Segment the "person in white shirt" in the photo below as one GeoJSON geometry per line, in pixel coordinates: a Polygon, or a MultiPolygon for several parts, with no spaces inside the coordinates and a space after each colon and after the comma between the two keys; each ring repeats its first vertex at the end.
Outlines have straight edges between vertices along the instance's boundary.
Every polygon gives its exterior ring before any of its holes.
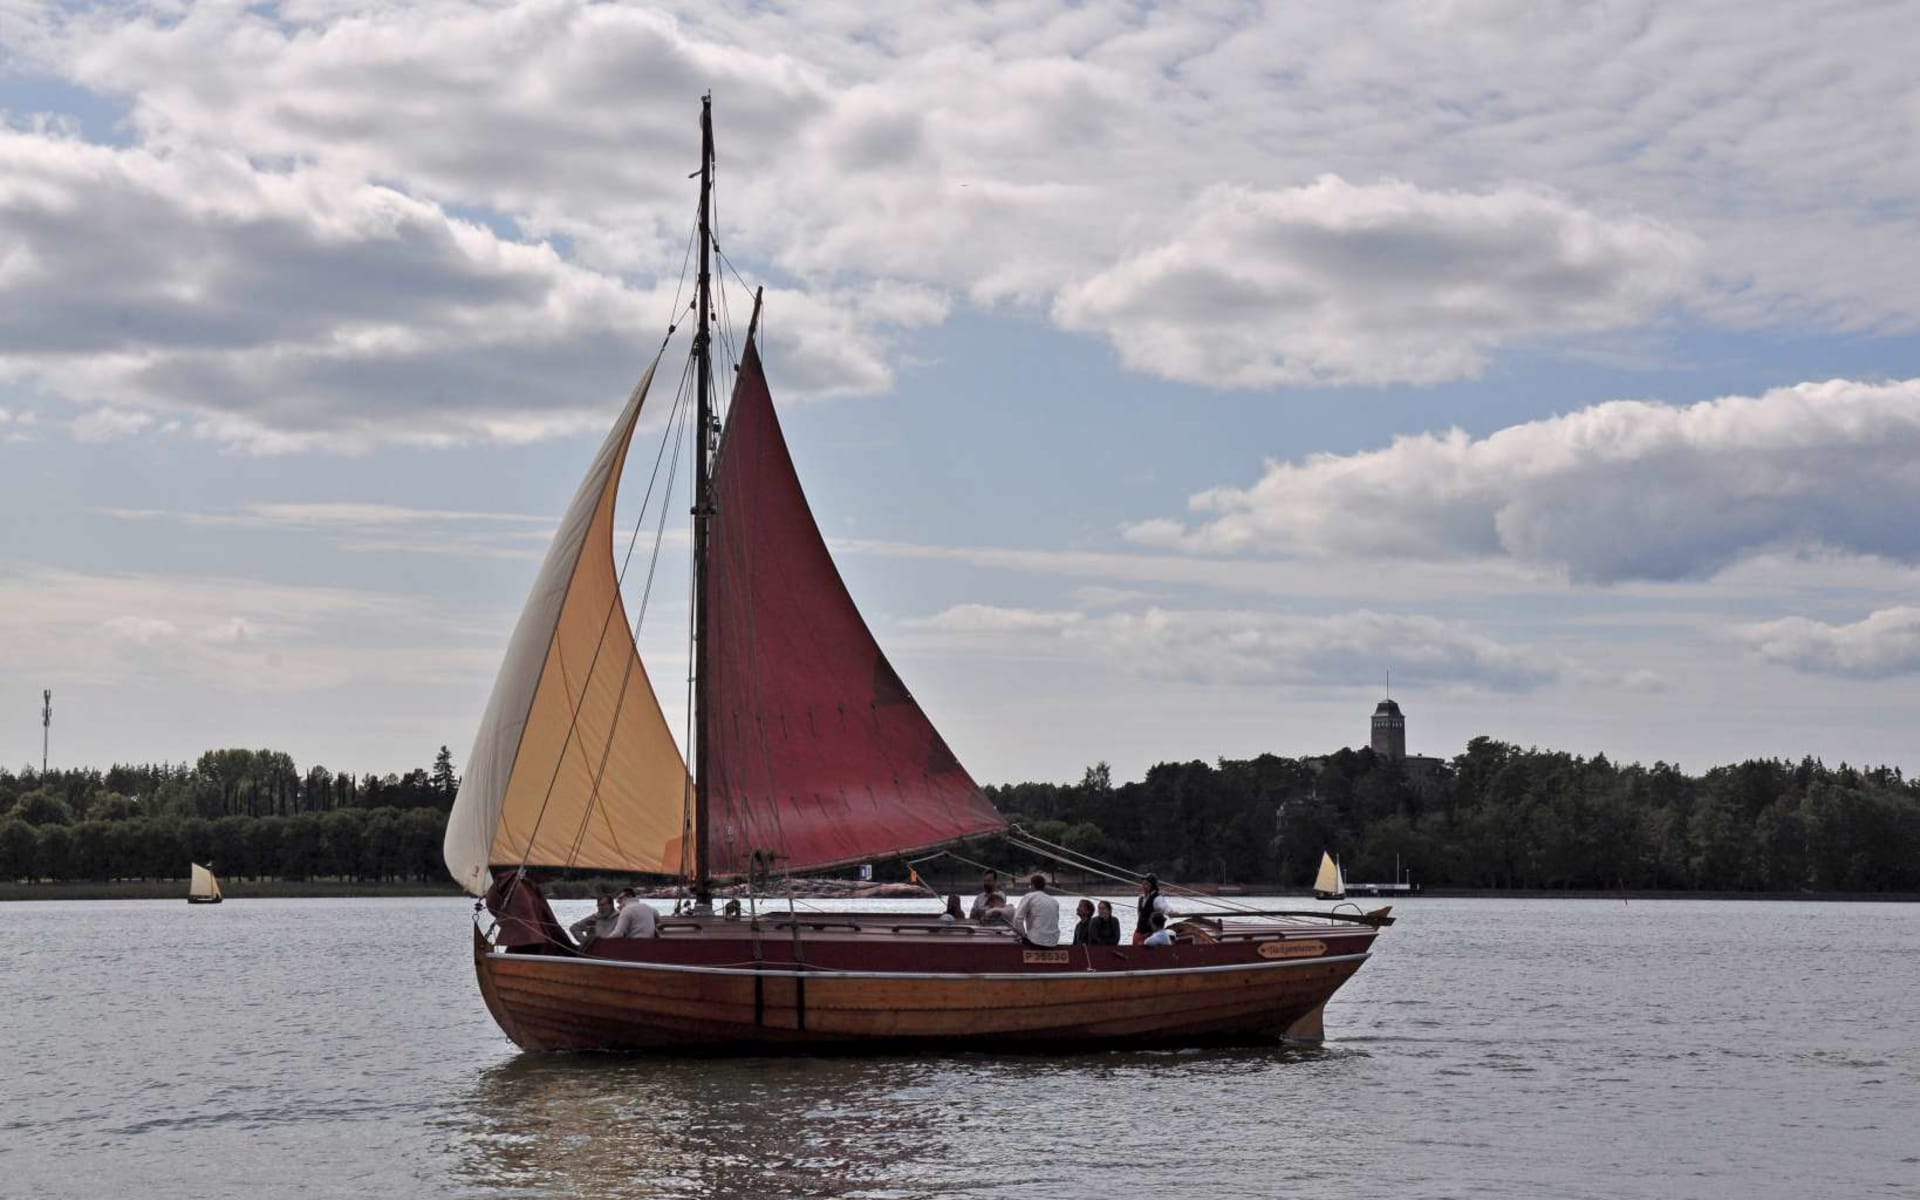
{"type": "Polygon", "coordinates": [[[1151,921],[1155,931],[1146,937],[1143,944],[1149,946],[1169,946],[1173,944],[1173,937],[1171,931],[1167,926],[1165,915],[1157,912],[1152,914],[1151,921]]]}
{"type": "Polygon", "coordinates": [[[1029,880],[1030,889],[1016,908],[1012,920],[1013,928],[1027,941],[1038,946],[1053,947],[1059,944],[1059,903],[1046,891],[1047,883],[1044,874],[1036,873],[1029,880]]]}
{"type": "Polygon", "coordinates": [[[617,919],[612,897],[603,893],[597,899],[596,911],[569,927],[569,931],[576,942],[584,946],[597,938],[610,936],[617,919]]]}
{"type": "Polygon", "coordinates": [[[611,931],[607,936],[615,938],[651,938],[657,935],[657,914],[653,907],[637,897],[631,889],[625,889],[620,893],[621,903],[618,916],[611,931]]]}

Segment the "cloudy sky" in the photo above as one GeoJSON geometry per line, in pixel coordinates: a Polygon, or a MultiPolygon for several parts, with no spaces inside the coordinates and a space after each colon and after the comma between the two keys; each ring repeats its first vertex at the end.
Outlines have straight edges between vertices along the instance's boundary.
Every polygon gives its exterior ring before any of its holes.
{"type": "MultiPolygon", "coordinates": [[[[695,195],[698,95],[715,94],[722,248],[745,279],[767,285],[766,360],[803,476],[857,600],[955,749],[982,781],[1070,777],[1102,757],[1127,776],[1160,759],[1317,752],[1360,741],[1388,669],[1416,751],[1451,755],[1472,735],[1698,768],[1754,754],[1920,765],[1913,735],[1920,641],[1920,85],[1899,46],[1920,44],[1920,8],[1903,3],[1522,2],[909,5],[523,2],[0,3],[0,713],[0,762],[37,761],[39,690],[55,689],[54,762],[178,759],[221,744],[273,746],[340,769],[404,770],[448,742],[463,759],[500,655],[557,514],[673,316],[695,195]]],[[[684,665],[684,573],[657,583],[641,642],[676,724],[684,665]]]]}

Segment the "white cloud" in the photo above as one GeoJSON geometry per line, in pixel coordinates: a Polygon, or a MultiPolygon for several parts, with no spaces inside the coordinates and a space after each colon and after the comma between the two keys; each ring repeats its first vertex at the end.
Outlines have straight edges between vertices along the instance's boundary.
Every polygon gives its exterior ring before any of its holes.
{"type": "Polygon", "coordinates": [[[259,528],[376,528],[419,524],[468,523],[553,526],[553,519],[532,514],[446,510],[364,502],[321,502],[313,503],[253,503],[230,509],[203,511],[110,508],[101,511],[124,520],[174,519],[190,525],[259,528]]]}
{"type": "MultiPolygon", "coordinates": [[[[671,291],[643,292],[564,260],[549,246],[518,243],[389,188],[311,170],[267,173],[228,153],[182,150],[163,155],[0,129],[0,237],[10,245],[0,272],[0,378],[15,377],[79,402],[109,401],[74,420],[75,437],[91,442],[141,431],[155,423],[149,409],[190,413],[198,435],[264,452],[401,442],[522,441],[603,427],[619,396],[630,386],[671,306],[671,291]]],[[[885,330],[940,320],[945,303],[925,289],[866,285],[775,296],[767,346],[786,395],[880,390],[892,384],[885,330]]]]}
{"type": "MultiPolygon", "coordinates": [[[[526,236],[558,238],[571,262],[655,279],[677,272],[689,219],[697,95],[712,87],[720,120],[722,228],[735,259],[784,271],[811,294],[904,281],[988,305],[1019,305],[1115,340],[1128,364],[1169,377],[1242,386],[1456,378],[1475,373],[1499,346],[1644,326],[1675,300],[1730,324],[1884,330],[1920,322],[1910,280],[1920,261],[1912,210],[1920,153],[1910,134],[1912,79],[1878,48],[1920,36],[1920,12],[1815,3],[1789,13],[1730,3],[1520,6],[1504,0],[1196,9],[1149,6],[779,6],[406,0],[94,9],[38,18],[16,41],[37,67],[127,103],[137,139],[170,155],[213,150],[394,188],[526,236]]],[[[828,365],[792,360],[809,392],[886,387],[888,346],[861,320],[863,344],[828,365]]],[[[491,370],[545,378],[555,365],[512,345],[491,370]]],[[[551,428],[522,414],[476,425],[488,437],[538,436],[551,428]]]]}
{"type": "Polygon", "coordinates": [[[238,694],[299,692],[370,681],[399,682],[450,680],[478,687],[498,660],[496,650],[477,650],[455,642],[445,610],[410,596],[352,589],[275,584],[243,578],[129,573],[102,574],[29,566],[0,575],[0,672],[110,687],[148,685],[170,688],[205,685],[238,694]]]}
{"type": "Polygon", "coordinates": [[[75,440],[84,443],[97,443],[117,440],[141,433],[155,424],[154,418],[148,413],[107,407],[100,407],[86,412],[73,420],[71,428],[75,440]]]}
{"type": "Polygon", "coordinates": [[[179,628],[169,621],[153,617],[121,615],[109,618],[101,623],[103,630],[112,637],[141,646],[146,646],[171,640],[179,636],[179,628]]]}
{"type": "Polygon", "coordinates": [[[1877,610],[1851,624],[1835,624],[1799,617],[1736,626],[1732,631],[1733,636],[1761,659],[1805,672],[1862,679],[1876,679],[1920,673],[1920,607],[1902,605],[1877,610]]]}
{"type": "Polygon", "coordinates": [[[1559,659],[1527,648],[1504,645],[1460,623],[1423,616],[1359,611],[1319,616],[1250,611],[1174,610],[1157,607],[1102,615],[962,604],[910,625],[970,641],[1033,642],[1048,648],[1065,646],[1111,662],[1146,678],[1206,684],[1246,685],[1295,684],[1348,686],[1377,677],[1388,666],[1408,683],[1515,691],[1528,691],[1552,682],[1569,668],[1559,659]]]}
{"type": "Polygon", "coordinates": [[[1065,629],[1080,623],[1084,618],[1081,613],[1003,607],[983,604],[968,603],[953,606],[933,616],[908,621],[907,626],[947,632],[976,633],[1051,631],[1065,629]]]}
{"type": "Polygon", "coordinates": [[[344,553],[426,555],[487,559],[540,560],[552,530],[554,519],[528,514],[431,509],[378,503],[322,502],[314,503],[254,503],[233,508],[199,511],[108,508],[99,511],[116,519],[134,521],[175,521],[192,526],[281,531],[324,536],[332,547],[344,553]]]}
{"type": "Polygon", "coordinates": [[[1401,182],[1360,187],[1330,175],[1307,187],[1265,192],[1231,186],[1209,188],[1176,223],[1177,235],[1061,292],[1054,306],[1054,318],[1066,328],[1096,332],[1112,340],[1126,366],[1172,379],[1231,387],[1268,387],[1280,384],[1430,382],[1479,375],[1490,349],[1511,341],[1608,330],[1641,323],[1693,287],[1697,246],[1691,238],[1643,218],[1604,220],[1548,193],[1515,187],[1485,194],[1431,193],[1401,182]]]}
{"type": "Polygon", "coordinates": [[[1251,488],[1221,488],[1195,496],[1196,525],[1158,519],[1133,526],[1128,533],[1139,542],[1213,552],[1243,551],[1413,558],[1505,557],[1590,582],[1702,578],[1762,553],[1832,551],[1920,563],[1920,526],[1906,517],[1920,502],[1920,380],[1877,385],[1838,380],[1677,407],[1622,400],[1472,438],[1460,431],[1398,438],[1386,449],[1272,464],[1251,488]]]}
{"type": "Polygon", "coordinates": [[[1104,585],[1089,585],[1073,589],[1069,596],[1075,603],[1092,608],[1113,607],[1160,599],[1157,593],[1132,589],[1116,588],[1104,585]]]}

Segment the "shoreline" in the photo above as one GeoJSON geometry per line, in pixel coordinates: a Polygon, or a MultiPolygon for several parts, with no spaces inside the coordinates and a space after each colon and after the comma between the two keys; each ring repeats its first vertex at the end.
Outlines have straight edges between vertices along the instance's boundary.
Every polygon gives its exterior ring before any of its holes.
{"type": "MultiPolygon", "coordinates": [[[[1678,891],[1433,888],[1409,895],[1353,896],[1342,902],[1369,906],[1411,904],[1427,899],[1474,899],[1630,901],[1732,900],[1843,903],[1920,903],[1920,893],[1678,891]]],[[[464,893],[453,883],[375,882],[339,880],[222,880],[225,899],[259,899],[463,897],[464,893]]],[[[38,883],[0,882],[0,902],[71,900],[185,900],[187,880],[174,881],[135,881],[38,883]]],[[[1309,891],[1293,888],[1209,884],[1187,886],[1200,899],[1277,898],[1309,904],[1336,903],[1315,900],[1309,891]]],[[[927,892],[876,897],[873,892],[898,886],[846,881],[818,881],[815,889],[796,898],[808,900],[935,898],[927,892]]],[[[970,895],[977,882],[949,881],[937,890],[970,895]]],[[[1068,894],[1130,895],[1115,889],[1065,889],[1068,894]]],[[[592,892],[583,890],[579,896],[561,894],[576,889],[562,888],[549,893],[556,899],[587,898],[592,892]]],[[[661,889],[649,898],[671,898],[669,890],[661,889]]]]}
{"type": "MultiPolygon", "coordinates": [[[[365,882],[334,880],[221,880],[223,899],[338,898],[458,897],[465,894],[450,880],[443,884],[365,882]]],[[[36,883],[0,882],[0,902],[15,901],[24,902],[62,900],[186,900],[188,880],[172,881],[131,881],[36,883]]]]}

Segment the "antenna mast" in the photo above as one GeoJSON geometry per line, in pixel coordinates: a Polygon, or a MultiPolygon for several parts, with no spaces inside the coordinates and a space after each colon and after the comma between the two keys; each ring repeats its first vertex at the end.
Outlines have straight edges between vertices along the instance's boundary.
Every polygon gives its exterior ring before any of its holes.
{"type": "Polygon", "coordinates": [[[713,510],[709,471],[709,459],[714,421],[711,400],[711,198],[714,156],[710,94],[703,96],[701,118],[702,149],[699,213],[699,268],[697,286],[698,321],[693,346],[696,368],[697,416],[698,435],[695,442],[695,502],[693,513],[694,573],[694,707],[693,888],[696,904],[711,903],[708,869],[708,786],[709,782],[707,585],[709,525],[713,510]]]}
{"type": "Polygon", "coordinates": [[[48,750],[50,735],[51,711],[51,690],[46,688],[43,692],[43,759],[41,775],[44,777],[47,772],[48,762],[48,750]]]}

